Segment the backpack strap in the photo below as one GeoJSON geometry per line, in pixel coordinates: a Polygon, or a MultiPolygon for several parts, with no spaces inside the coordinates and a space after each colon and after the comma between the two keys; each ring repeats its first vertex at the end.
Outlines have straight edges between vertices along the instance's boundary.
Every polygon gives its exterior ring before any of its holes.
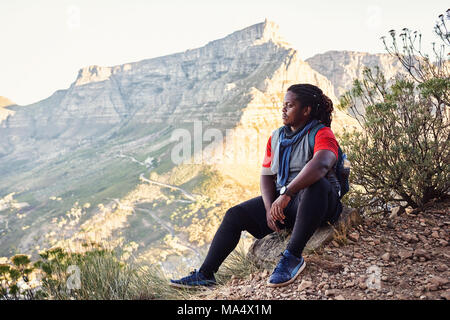
{"type": "Polygon", "coordinates": [[[311,152],[313,152],[315,143],[315,137],[318,131],[324,127],[325,127],[325,125],[321,123],[320,123],[315,126],[315,127],[310,130],[309,135],[309,145],[311,152]]]}

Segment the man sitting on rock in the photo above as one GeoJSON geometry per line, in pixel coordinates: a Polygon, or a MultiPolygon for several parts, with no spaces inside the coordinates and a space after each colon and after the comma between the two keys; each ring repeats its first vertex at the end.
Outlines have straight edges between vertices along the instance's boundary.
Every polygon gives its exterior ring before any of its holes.
{"type": "Polygon", "coordinates": [[[268,142],[263,165],[260,183],[262,195],[239,204],[227,210],[224,218],[212,241],[206,258],[199,270],[195,270],[188,276],[178,280],[170,280],[171,285],[179,287],[209,286],[216,283],[214,274],[222,263],[238,244],[242,230],[246,231],[259,239],[273,232],[277,232],[285,228],[292,228],[292,234],[287,247],[267,283],[271,287],[285,286],[293,282],[306,266],[302,252],[308,240],[319,226],[327,222],[335,222],[341,213],[340,186],[335,174],[335,165],[338,158],[338,144],[330,128],[332,119],[333,103],[318,87],[308,84],[298,84],[290,86],[285,96],[282,111],[283,126],[273,132],[268,142]],[[309,141],[309,133],[315,131],[314,146],[312,151],[309,141]]]}

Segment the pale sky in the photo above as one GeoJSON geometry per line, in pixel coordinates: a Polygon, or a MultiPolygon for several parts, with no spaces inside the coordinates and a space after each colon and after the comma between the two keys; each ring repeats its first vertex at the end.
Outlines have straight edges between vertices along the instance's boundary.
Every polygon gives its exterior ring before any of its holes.
{"type": "Polygon", "coordinates": [[[437,17],[448,9],[448,0],[373,0],[369,1],[345,0],[208,0],[121,0],[0,0],[0,96],[4,96],[21,105],[32,103],[48,97],[57,90],[68,88],[75,79],[80,68],[91,65],[111,66],[165,55],[203,46],[210,41],[221,38],[233,32],[264,21],[265,17],[279,25],[282,36],[296,48],[303,59],[331,50],[349,50],[375,53],[384,51],[380,37],[387,34],[390,29],[400,30],[404,27],[421,31],[426,44],[434,41],[433,27],[437,17]]]}

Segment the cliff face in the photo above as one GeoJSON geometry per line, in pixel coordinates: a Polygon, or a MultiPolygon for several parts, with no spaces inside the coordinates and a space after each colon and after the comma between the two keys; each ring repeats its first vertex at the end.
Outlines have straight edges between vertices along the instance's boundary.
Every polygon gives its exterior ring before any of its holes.
{"type": "Polygon", "coordinates": [[[363,68],[368,67],[373,68],[378,65],[386,78],[389,79],[400,73],[403,73],[404,68],[398,60],[388,54],[373,54],[361,52],[343,51],[329,51],[322,54],[318,54],[306,60],[311,66],[315,70],[329,79],[333,84],[335,92],[338,97],[351,88],[354,79],[361,79],[363,75],[363,68]]]}
{"type": "MultiPolygon", "coordinates": [[[[222,39],[210,42],[204,47],[167,56],[113,67],[90,66],[80,70],[76,79],[69,89],[62,92],[62,98],[55,101],[46,100],[35,104],[34,108],[44,105],[47,112],[46,118],[54,125],[68,126],[68,119],[82,119],[102,123],[114,124],[132,118],[136,122],[148,123],[165,121],[174,122],[187,119],[198,119],[207,116],[213,121],[225,121],[233,123],[239,118],[240,114],[232,111],[241,110],[246,100],[240,101],[240,97],[247,94],[251,86],[255,86],[262,90],[265,78],[270,77],[289,53],[289,49],[282,45],[275,33],[273,24],[269,22],[255,25],[234,33],[222,39]]],[[[15,127],[20,126],[20,121],[11,117],[6,126],[15,127]]]]}

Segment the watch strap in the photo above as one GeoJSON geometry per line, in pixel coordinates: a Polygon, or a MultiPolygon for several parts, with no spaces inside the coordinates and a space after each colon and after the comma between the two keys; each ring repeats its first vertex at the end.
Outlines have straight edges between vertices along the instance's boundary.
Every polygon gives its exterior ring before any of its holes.
{"type": "Polygon", "coordinates": [[[285,193],[284,191],[283,195],[286,195],[292,198],[293,196],[294,198],[294,195],[289,189],[287,186],[282,187],[285,188],[285,193]]]}
{"type": "Polygon", "coordinates": [[[294,194],[289,190],[290,189],[286,187],[286,192],[284,193],[292,198],[294,197],[294,194]]]}

